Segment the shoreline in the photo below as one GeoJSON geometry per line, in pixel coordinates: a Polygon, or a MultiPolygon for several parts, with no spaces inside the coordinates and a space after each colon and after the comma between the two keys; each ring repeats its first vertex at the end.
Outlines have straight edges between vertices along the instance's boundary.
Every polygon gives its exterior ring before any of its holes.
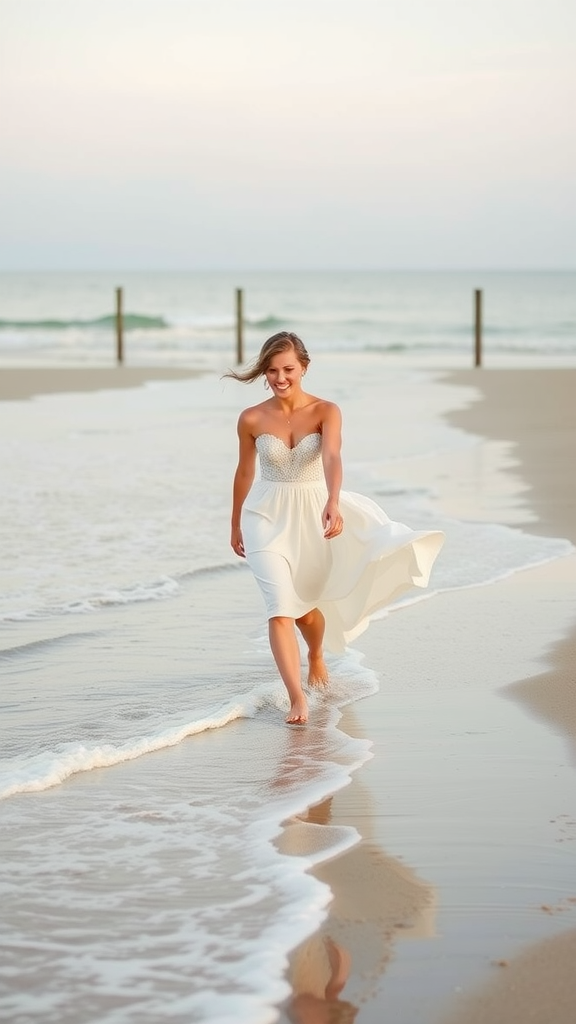
{"type": "MultiPolygon", "coordinates": [[[[576,371],[526,371],[512,378],[509,371],[490,371],[478,382],[483,397],[467,409],[447,414],[446,418],[455,426],[496,439],[513,440],[522,475],[528,485],[527,502],[539,518],[526,525],[527,532],[567,538],[576,546],[576,475],[571,468],[576,448],[576,371]],[[542,400],[543,388],[550,397],[548,407],[542,400]]],[[[534,713],[568,736],[569,741],[576,744],[576,695],[565,680],[576,663],[576,622],[569,636],[555,645],[546,658],[550,670],[528,680],[520,680],[509,689],[513,698],[526,703],[534,713]]],[[[467,374],[455,373],[448,378],[458,385],[466,383],[467,374]]]]}
{"type": "MultiPolygon", "coordinates": [[[[571,717],[574,611],[576,557],[568,557],[517,573],[495,584],[436,595],[373,624],[357,645],[381,679],[381,693],[345,708],[339,727],[351,735],[372,739],[374,758],[353,775],[351,784],[301,816],[314,824],[353,825],[363,839],[347,853],[319,865],[314,872],[335,894],[323,928],[294,952],[289,973],[295,995],[285,1020],[306,1020],[305,1012],[326,1003],[326,985],[332,976],[331,1009],[337,1014],[353,1013],[359,1024],[379,1024],[384,1019],[455,1024],[450,1013],[470,1024],[486,1024],[484,1006],[494,984],[515,985],[513,1007],[502,1010],[500,989],[490,1010],[493,1024],[521,1024],[532,1007],[528,981],[538,981],[555,1024],[564,1024],[557,985],[565,986],[566,966],[575,955],[576,896],[565,868],[556,871],[552,885],[544,857],[562,856],[565,865],[576,820],[565,794],[573,789],[573,767],[565,766],[565,738],[576,739],[576,713],[571,717]],[[553,941],[555,962],[565,972],[551,977],[547,950],[553,941]],[[558,750],[562,750],[563,790],[555,790],[558,750]],[[529,955],[528,975],[521,966],[529,955]]],[[[444,417],[462,430],[514,444],[509,475],[519,475],[529,487],[520,506],[512,500],[509,523],[546,536],[567,536],[565,510],[575,491],[568,458],[576,431],[569,404],[576,371],[548,371],[467,371],[434,372],[434,380],[471,388],[469,406],[444,417]],[[532,405],[546,378],[535,431],[532,405]],[[529,515],[538,506],[538,523],[529,515]]],[[[36,376],[37,394],[100,389],[101,370],[80,370],[87,386],[79,388],[76,371],[22,369],[22,378],[36,376]]],[[[202,375],[202,371],[169,370],[160,378],[158,367],[137,368],[133,385],[126,382],[134,367],[103,370],[116,388],[202,375]]],[[[479,460],[478,483],[490,495],[491,469],[479,460]]],[[[439,489],[446,512],[450,515],[451,469],[439,489]]],[[[277,843],[290,845],[289,824],[277,843]]]]}
{"type": "Polygon", "coordinates": [[[527,503],[538,517],[538,522],[516,523],[529,532],[566,538],[576,545],[576,475],[569,468],[574,459],[576,431],[576,370],[572,368],[556,369],[542,369],[528,368],[520,370],[503,369],[458,370],[442,375],[444,382],[458,386],[467,385],[478,389],[481,397],[465,409],[447,413],[445,418],[452,425],[490,439],[512,441],[514,445],[513,455],[518,460],[521,474],[528,486],[527,503]]]}
{"type": "MultiPolygon", "coordinates": [[[[354,824],[363,838],[352,851],[313,870],[335,894],[325,923],[311,941],[293,953],[289,975],[294,987],[293,1001],[283,1006],[280,1022],[304,1019],[297,1011],[303,996],[312,994],[318,1005],[326,1003],[326,942],[336,941],[348,956],[339,962],[346,981],[330,1008],[337,1014],[341,1002],[355,1008],[360,1024],[375,1024],[383,1018],[475,1024],[519,1024],[529,1017],[541,1024],[568,1024],[566,994],[576,950],[576,894],[564,876],[564,891],[547,898],[546,869],[531,846],[535,834],[547,858],[570,848],[551,845],[576,837],[574,811],[530,774],[518,783],[518,808],[501,789],[514,791],[516,768],[523,758],[522,732],[550,763],[561,757],[568,791],[573,784],[574,749],[566,766],[565,742],[576,743],[576,700],[574,696],[576,557],[572,556],[521,572],[489,586],[438,595],[373,624],[357,645],[381,678],[380,693],[345,710],[339,727],[345,732],[372,738],[374,759],[361,768],[345,791],[335,794],[322,814],[332,824],[354,824]],[[491,698],[485,731],[503,732],[505,719],[511,722],[510,738],[495,755],[494,781],[486,784],[478,848],[473,843],[477,817],[461,800],[462,787],[473,794],[481,761],[472,740],[463,739],[453,756],[454,781],[443,774],[444,749],[475,707],[479,720],[491,698]],[[520,862],[492,874],[484,867],[478,849],[491,860],[507,859],[502,813],[513,821],[508,830],[520,862]],[[452,822],[419,801],[413,786],[426,790],[429,801],[441,800],[460,809],[452,822]],[[525,892],[508,902],[498,890],[514,889],[515,872],[529,877],[525,892]],[[487,913],[475,890],[482,877],[497,901],[487,913]],[[532,1016],[534,985],[539,986],[547,1016],[532,1016]],[[463,703],[460,725],[446,728],[455,702],[463,703]],[[533,787],[534,808],[525,809],[524,787],[533,787]],[[416,636],[431,647],[422,653],[412,650],[416,636]],[[459,906],[467,907],[467,925],[459,925],[459,906]],[[430,828],[441,832],[430,854],[430,828]],[[299,964],[308,957],[308,974],[303,978],[299,964]],[[441,859],[454,857],[454,865],[445,869],[441,859]],[[476,686],[461,692],[468,676],[476,686]],[[454,692],[443,701],[443,688],[454,692]]],[[[575,370],[472,370],[441,373],[442,383],[476,388],[480,396],[444,419],[479,438],[511,442],[518,473],[528,488],[522,508],[512,509],[508,522],[529,532],[576,540],[576,481],[569,465],[576,437],[576,414],[572,406],[576,377],[575,370]]],[[[570,990],[572,1014],[576,991],[570,990]]]]}
{"type": "MultiPolygon", "coordinates": [[[[576,478],[570,468],[575,448],[576,432],[575,373],[568,370],[529,370],[520,375],[501,370],[483,372],[475,383],[481,393],[481,400],[467,409],[448,414],[447,419],[456,426],[491,437],[513,440],[521,472],[529,487],[527,501],[539,518],[527,526],[530,532],[566,537],[576,544],[576,478]],[[543,392],[554,397],[555,415],[551,416],[549,402],[543,401],[543,392]]],[[[576,930],[571,920],[571,928],[535,945],[524,946],[514,959],[500,963],[503,969],[486,985],[456,1000],[454,1010],[446,1016],[444,1024],[455,1024],[464,1019],[470,1024],[483,1024],[487,1020],[500,1024],[518,1024],[528,1019],[540,1024],[572,1024],[576,1002],[576,981],[572,970],[576,958],[576,930]]],[[[555,732],[563,734],[568,742],[572,766],[576,765],[576,697],[573,686],[576,657],[576,623],[571,632],[546,652],[544,672],[508,685],[505,695],[526,708],[555,732]]],[[[449,376],[448,381],[461,385],[469,375],[458,372],[449,376]]],[[[561,904],[546,908],[546,913],[561,914],[567,906],[561,904]]]]}

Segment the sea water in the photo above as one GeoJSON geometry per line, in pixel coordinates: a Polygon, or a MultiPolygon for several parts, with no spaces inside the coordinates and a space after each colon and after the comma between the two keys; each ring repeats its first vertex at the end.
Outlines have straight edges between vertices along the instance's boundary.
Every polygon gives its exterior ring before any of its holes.
{"type": "Polygon", "coordinates": [[[268,335],[286,327],[299,333],[314,351],[381,351],[394,360],[412,358],[419,362],[447,360],[452,364],[470,365],[473,345],[473,290],[484,290],[484,359],[488,364],[517,363],[521,360],[563,362],[576,360],[576,274],[572,272],[280,272],[239,272],[141,273],[0,273],[0,363],[109,364],[114,360],[114,288],[124,286],[126,360],[133,363],[158,362],[207,366],[233,358],[235,288],[244,288],[245,343],[247,356],[254,354],[268,335]]]}
{"type": "MultiPolygon", "coordinates": [[[[288,952],[319,926],[332,894],[306,870],[315,862],[344,850],[359,839],[353,828],[309,825],[300,856],[280,854],[274,839],[309,806],[342,787],[371,754],[369,740],[352,739],[337,728],[342,705],[374,694],[378,677],[353,649],[330,661],[330,691],[311,695],[311,725],[294,731],[282,724],[288,702],[268,651],[262,605],[250,573],[229,548],[229,499],[236,454],[235,421],[240,409],[265,394],[208,372],[201,377],[122,391],[47,396],[0,406],[2,506],[0,533],[2,556],[1,617],[2,729],[0,801],[5,945],[2,961],[3,1015],[14,1022],[155,1021],[272,1022],[288,988],[284,977],[288,952]]],[[[309,387],[341,404],[345,425],[346,486],[377,499],[393,517],[417,528],[442,528],[447,538],[424,600],[444,589],[478,585],[574,550],[567,541],[540,537],[499,521],[499,507],[477,508],[473,516],[447,518],[438,499],[443,467],[455,458],[474,473],[476,448],[491,461],[491,480],[502,478],[502,507],[510,508],[511,446],[481,440],[445,424],[441,413],[472,400],[475,389],[448,387],[437,373],[386,366],[380,353],[318,353],[309,371],[309,387]]],[[[526,521],[520,481],[515,481],[518,521],[526,521]]],[[[393,614],[410,615],[410,607],[397,607],[393,614]]]]}

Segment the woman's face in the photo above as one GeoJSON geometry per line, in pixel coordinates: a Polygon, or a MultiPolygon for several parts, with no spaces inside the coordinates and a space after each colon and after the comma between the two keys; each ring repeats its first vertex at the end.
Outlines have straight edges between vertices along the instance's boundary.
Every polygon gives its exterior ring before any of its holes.
{"type": "Polygon", "coordinates": [[[266,380],[276,396],[283,397],[293,394],[300,389],[303,372],[303,367],[297,357],[292,345],[272,358],[265,373],[266,380]]]}

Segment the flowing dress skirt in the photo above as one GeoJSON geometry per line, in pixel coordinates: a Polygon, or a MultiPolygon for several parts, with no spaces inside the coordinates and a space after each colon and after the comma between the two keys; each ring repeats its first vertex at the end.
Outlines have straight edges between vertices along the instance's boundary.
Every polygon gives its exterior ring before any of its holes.
{"type": "Polygon", "coordinates": [[[294,449],[287,448],[281,440],[270,435],[261,435],[257,440],[263,471],[276,479],[264,478],[254,483],[243,507],[242,528],[246,557],[263,595],[268,617],[283,616],[297,619],[317,606],[326,619],[325,647],[334,652],[340,652],[367,627],[371,616],[413,587],[427,587],[432,567],[444,540],[441,531],[414,531],[405,525],[392,521],[380,507],[368,497],[348,491],[341,491],[339,506],[344,520],[343,533],[329,541],[324,538],[321,519],[327,496],[319,455],[319,435],[310,434],[294,449]]]}

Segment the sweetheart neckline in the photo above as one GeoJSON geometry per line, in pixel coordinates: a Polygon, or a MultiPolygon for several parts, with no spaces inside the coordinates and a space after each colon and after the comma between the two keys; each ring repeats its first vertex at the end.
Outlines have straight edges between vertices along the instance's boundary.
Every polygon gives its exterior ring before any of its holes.
{"type": "Polygon", "coordinates": [[[291,446],[287,445],[283,439],[269,432],[264,432],[254,438],[256,442],[261,437],[271,437],[280,442],[285,447],[287,451],[295,451],[303,441],[310,437],[317,436],[322,437],[321,431],[313,431],[315,432],[310,432],[302,437],[295,445],[291,446]]]}

